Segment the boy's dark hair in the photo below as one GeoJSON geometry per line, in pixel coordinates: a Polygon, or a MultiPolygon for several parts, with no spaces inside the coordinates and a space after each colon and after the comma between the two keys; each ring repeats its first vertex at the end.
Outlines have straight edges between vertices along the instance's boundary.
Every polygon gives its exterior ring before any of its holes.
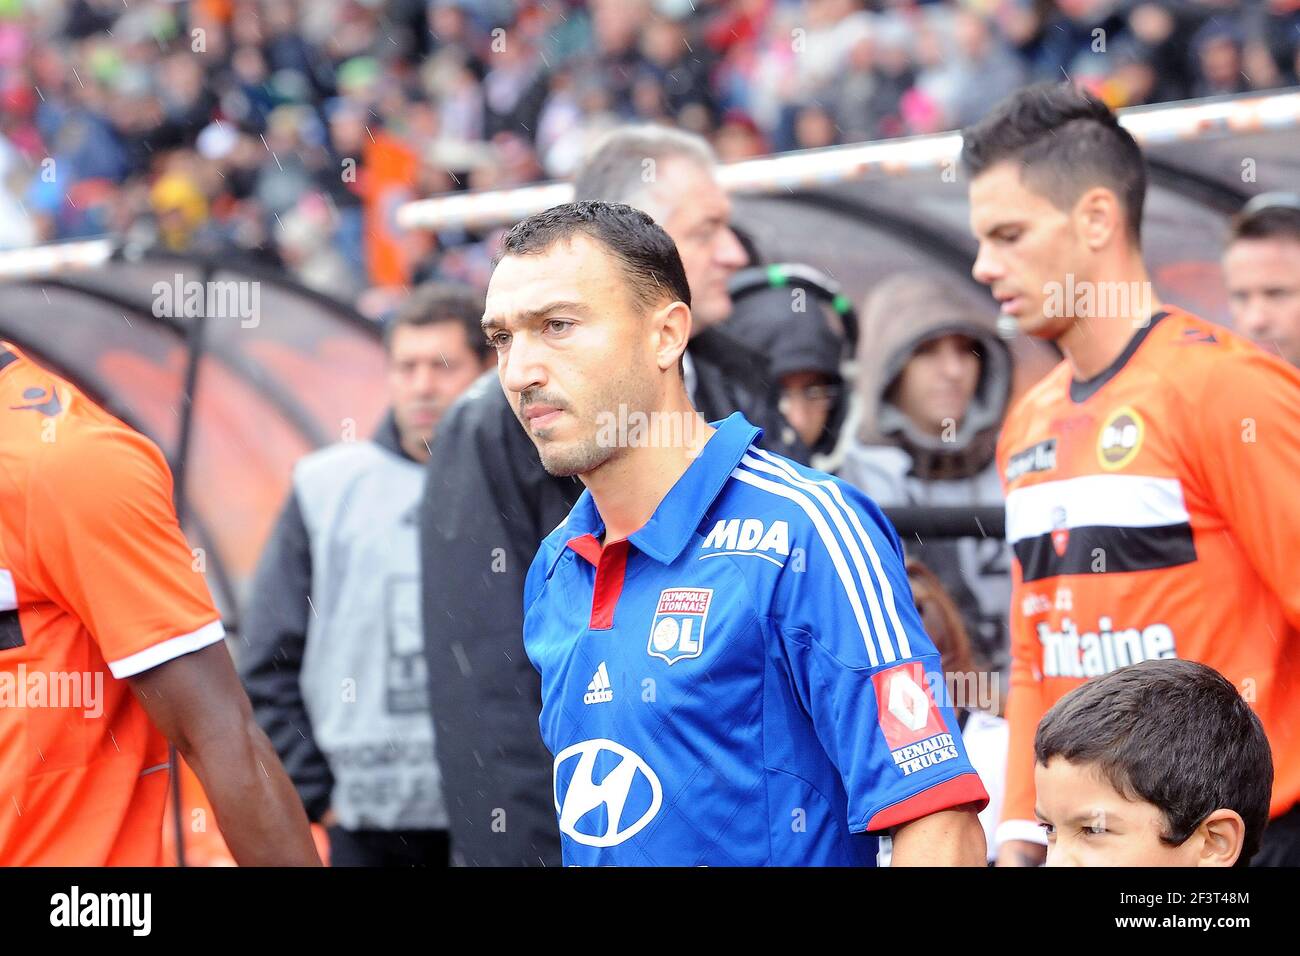
{"type": "Polygon", "coordinates": [[[1086,190],[1099,186],[1112,190],[1125,208],[1129,236],[1136,245],[1139,241],[1146,188],[1146,163],[1135,140],[1100,99],[1067,83],[1041,83],[1023,89],[1004,100],[986,118],[963,130],[962,163],[971,179],[1003,161],[1021,164],[1023,181],[1062,210],[1069,210],[1086,190]]]}
{"type": "Polygon", "coordinates": [[[515,225],[504,237],[501,256],[539,254],[558,243],[581,233],[599,243],[618,259],[628,283],[633,302],[648,311],[667,301],[680,301],[689,306],[692,300],[683,265],[673,240],[649,215],[626,204],[587,200],[556,206],[531,216],[515,225]]]}
{"type": "Polygon", "coordinates": [[[465,329],[469,346],[480,360],[487,357],[491,349],[483,335],[481,323],[485,306],[483,294],[468,286],[454,283],[431,281],[415,286],[383,328],[385,349],[391,351],[391,343],[396,328],[403,326],[419,327],[443,322],[460,323],[465,329]]]}
{"type": "Polygon", "coordinates": [[[1188,660],[1164,659],[1130,665],[1084,684],[1058,701],[1040,721],[1034,740],[1035,760],[1044,766],[1055,756],[1076,764],[1094,765],[1121,795],[1158,806],[1166,821],[1161,840],[1172,847],[1183,844],[1210,813],[1224,807],[1241,815],[1247,829],[1237,866],[1246,866],[1259,847],[1268,818],[1273,772],[1270,748],[1259,719],[1230,682],[1208,666],[1188,660]]]}

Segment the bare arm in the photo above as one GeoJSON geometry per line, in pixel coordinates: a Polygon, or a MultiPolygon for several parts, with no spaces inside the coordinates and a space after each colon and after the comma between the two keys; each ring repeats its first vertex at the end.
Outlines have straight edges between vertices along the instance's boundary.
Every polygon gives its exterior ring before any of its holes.
{"type": "Polygon", "coordinates": [[[305,811],[270,742],[253,718],[251,707],[224,644],[218,643],[169,661],[128,679],[149,717],[195,771],[214,809],[220,831],[239,865],[268,866],[320,866],[305,811]]]}
{"type": "Polygon", "coordinates": [[[891,866],[986,866],[986,841],[976,811],[965,807],[958,808],[936,812],[901,825],[895,830],[891,866]]]}

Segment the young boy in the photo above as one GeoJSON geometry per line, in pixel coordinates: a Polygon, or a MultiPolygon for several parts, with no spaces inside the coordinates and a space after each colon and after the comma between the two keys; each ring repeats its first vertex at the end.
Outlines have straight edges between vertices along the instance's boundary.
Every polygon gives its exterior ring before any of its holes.
{"type": "Polygon", "coordinates": [[[1268,816],[1273,773],[1271,754],[1260,721],[1230,682],[1204,664],[1180,659],[1158,659],[1131,665],[1086,683],[1059,700],[1040,721],[1034,742],[1036,814],[1048,837],[1047,866],[1245,866],[1259,847],[1268,816]]]}

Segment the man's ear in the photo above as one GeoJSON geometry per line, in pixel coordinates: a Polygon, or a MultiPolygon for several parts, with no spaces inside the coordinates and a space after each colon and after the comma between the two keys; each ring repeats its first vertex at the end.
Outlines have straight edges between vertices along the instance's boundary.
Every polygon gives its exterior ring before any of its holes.
{"type": "Polygon", "coordinates": [[[1125,213],[1115,193],[1103,187],[1095,187],[1086,191],[1077,201],[1073,213],[1078,231],[1089,250],[1096,252],[1110,244],[1125,229],[1125,213]]]}
{"type": "Polygon", "coordinates": [[[692,327],[692,319],[690,308],[682,301],[673,301],[656,310],[651,316],[652,346],[658,366],[662,372],[676,367],[690,339],[692,327]]]}
{"type": "Polygon", "coordinates": [[[1197,865],[1204,867],[1232,867],[1243,850],[1246,826],[1243,819],[1237,812],[1230,809],[1221,808],[1214,811],[1202,821],[1196,832],[1202,841],[1197,865]]]}

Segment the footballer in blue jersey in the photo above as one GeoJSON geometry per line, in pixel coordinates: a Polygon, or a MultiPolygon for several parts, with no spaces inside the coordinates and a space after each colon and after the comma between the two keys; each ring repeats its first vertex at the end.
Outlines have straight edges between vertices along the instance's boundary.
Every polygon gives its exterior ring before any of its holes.
{"type": "Polygon", "coordinates": [[[652,219],[628,206],[584,201],[531,216],[508,234],[488,291],[484,329],[498,353],[501,383],[551,474],[578,475],[587,487],[567,520],[543,542],[526,580],[524,643],[542,678],[541,735],[554,757],[553,794],[567,865],[873,865],[880,833],[895,833],[894,863],[984,863],[984,838],[976,816],[988,797],[966,755],[953,710],[936,702],[931,687],[943,687],[940,660],[914,605],[897,536],[874,503],[850,485],[755,447],[761,432],[738,413],[711,427],[693,413],[678,363],[690,332],[689,290],[674,245],[652,219]]]}

